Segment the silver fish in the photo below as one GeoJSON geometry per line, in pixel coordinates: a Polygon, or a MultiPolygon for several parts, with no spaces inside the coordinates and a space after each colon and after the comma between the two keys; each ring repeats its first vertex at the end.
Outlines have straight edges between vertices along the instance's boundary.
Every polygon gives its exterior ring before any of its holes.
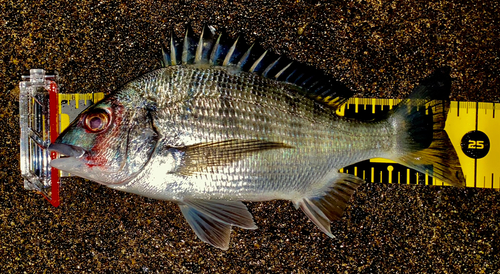
{"type": "Polygon", "coordinates": [[[457,155],[444,129],[451,83],[449,68],[441,68],[422,81],[410,97],[392,110],[369,122],[336,115],[336,110],[353,94],[348,88],[318,71],[253,46],[248,47],[237,41],[227,42],[222,35],[215,38],[212,33],[204,31],[197,39],[188,30],[182,41],[170,40],[169,50],[163,51],[164,67],[146,74],[130,82],[87,109],[51,144],[50,149],[68,156],[50,162],[53,167],[105,185],[111,188],[157,199],[175,201],[199,239],[224,250],[229,246],[231,225],[251,230],[257,228],[243,201],[290,200],[307,215],[318,228],[331,237],[330,222],[341,217],[352,195],[363,180],[352,175],[340,173],[338,169],[360,161],[377,157],[390,159],[454,185],[464,186],[464,178],[457,155]]]}

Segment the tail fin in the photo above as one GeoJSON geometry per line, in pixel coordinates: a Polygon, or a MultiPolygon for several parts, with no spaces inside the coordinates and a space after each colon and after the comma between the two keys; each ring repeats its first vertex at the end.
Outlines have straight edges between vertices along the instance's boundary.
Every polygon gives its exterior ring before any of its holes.
{"type": "Polygon", "coordinates": [[[423,80],[414,90],[410,97],[399,104],[394,110],[388,120],[394,124],[399,135],[397,143],[397,148],[394,153],[393,160],[423,173],[427,173],[431,176],[455,186],[464,186],[465,181],[459,161],[458,157],[448,136],[444,129],[446,118],[450,103],[449,98],[451,86],[450,68],[446,67],[437,70],[432,74],[423,80]]]}

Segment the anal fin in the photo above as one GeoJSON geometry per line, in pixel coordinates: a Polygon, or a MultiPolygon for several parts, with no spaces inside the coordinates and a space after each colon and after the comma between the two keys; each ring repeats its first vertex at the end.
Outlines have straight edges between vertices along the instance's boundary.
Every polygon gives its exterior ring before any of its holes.
{"type": "Polygon", "coordinates": [[[298,201],[294,202],[296,207],[301,209],[320,230],[332,238],[333,236],[330,229],[330,222],[341,218],[345,209],[346,208],[351,197],[355,191],[364,181],[359,178],[349,174],[338,173],[332,180],[330,186],[323,195],[312,197],[305,197],[298,201]]]}

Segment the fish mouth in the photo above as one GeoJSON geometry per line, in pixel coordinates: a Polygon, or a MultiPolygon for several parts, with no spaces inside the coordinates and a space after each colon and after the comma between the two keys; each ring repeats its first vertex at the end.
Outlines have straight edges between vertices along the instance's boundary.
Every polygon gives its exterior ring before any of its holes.
{"type": "Polygon", "coordinates": [[[85,157],[87,153],[83,148],[76,146],[65,144],[57,143],[53,143],[49,145],[48,150],[60,153],[61,157],[50,161],[50,165],[56,169],[70,173],[72,176],[76,176],[84,178],[95,181],[99,183],[105,184],[109,184],[106,178],[102,172],[92,172],[92,170],[87,164],[85,157]]]}
{"type": "Polygon", "coordinates": [[[117,172],[108,172],[101,169],[93,170],[93,168],[89,166],[89,163],[86,157],[89,153],[84,149],[78,146],[59,143],[53,143],[49,145],[48,150],[60,153],[62,157],[51,160],[50,165],[55,168],[69,173],[73,176],[76,176],[91,180],[106,185],[120,183],[114,181],[115,177],[111,175],[117,172]]]}
{"type": "Polygon", "coordinates": [[[126,172],[122,172],[126,165],[126,162],[119,162],[115,169],[113,169],[108,166],[103,166],[97,165],[87,158],[91,152],[88,152],[84,149],[78,146],[58,143],[53,143],[49,145],[48,150],[60,153],[61,157],[50,161],[50,165],[56,169],[70,173],[72,176],[76,176],[97,182],[106,185],[115,185],[122,184],[131,175],[126,172]]]}
{"type": "Polygon", "coordinates": [[[57,143],[53,143],[49,145],[48,150],[57,152],[61,154],[61,158],[51,160],[50,163],[51,166],[60,170],[72,173],[80,173],[80,171],[84,171],[83,177],[85,178],[85,172],[88,172],[87,168],[82,160],[86,153],[84,149],[80,147],[66,144],[57,143]]]}
{"type": "Polygon", "coordinates": [[[80,158],[84,156],[86,152],[83,148],[76,146],[65,144],[57,143],[53,143],[49,145],[48,150],[57,152],[63,155],[76,158],[80,158]]]}

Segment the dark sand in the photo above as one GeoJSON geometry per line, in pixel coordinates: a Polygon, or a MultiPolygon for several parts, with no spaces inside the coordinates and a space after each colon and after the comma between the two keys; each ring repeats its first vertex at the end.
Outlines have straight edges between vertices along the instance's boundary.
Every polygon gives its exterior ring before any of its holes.
{"type": "Polygon", "coordinates": [[[165,4],[158,1],[83,1],[0,1],[0,77],[2,81],[0,103],[0,192],[0,269],[2,273],[127,273],[213,272],[226,273],[260,272],[329,273],[500,273],[500,194],[495,190],[446,188],[422,186],[367,184],[359,188],[342,220],[332,224],[333,240],[323,234],[300,212],[284,201],[248,203],[259,229],[252,231],[234,229],[229,251],[221,251],[198,240],[174,203],[153,200],[111,190],[97,184],[77,178],[64,181],[61,206],[55,209],[38,194],[24,190],[19,170],[18,85],[21,75],[31,68],[42,68],[60,71],[63,92],[111,91],[128,81],[159,66],[159,49],[172,28],[178,36],[189,22],[198,33],[205,22],[224,29],[232,36],[240,34],[248,41],[259,40],[264,47],[325,70],[357,91],[357,97],[404,98],[418,81],[437,67],[445,65],[452,67],[452,100],[499,102],[499,9],[498,1],[411,1],[382,4],[377,1],[339,1],[329,4],[317,1],[248,2],[174,1],[165,4]]]}

